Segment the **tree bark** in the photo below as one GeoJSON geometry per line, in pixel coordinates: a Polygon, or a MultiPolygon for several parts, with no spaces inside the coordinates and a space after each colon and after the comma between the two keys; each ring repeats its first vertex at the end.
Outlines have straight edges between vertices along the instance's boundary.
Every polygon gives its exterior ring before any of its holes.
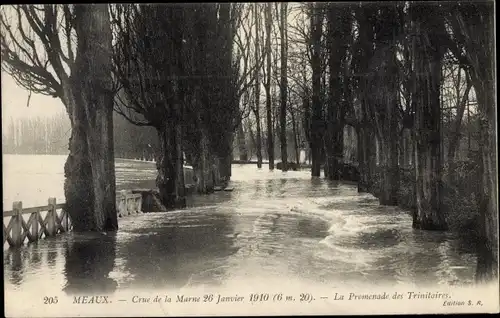
{"type": "Polygon", "coordinates": [[[416,209],[413,214],[413,227],[418,229],[431,230],[447,230],[447,225],[441,209],[441,144],[440,123],[441,113],[440,106],[441,60],[444,52],[438,36],[439,32],[446,32],[439,28],[439,23],[430,10],[434,10],[424,4],[415,4],[413,16],[415,23],[418,42],[414,50],[415,61],[416,87],[413,98],[415,102],[415,161],[416,183],[416,209]]]}
{"type": "Polygon", "coordinates": [[[382,146],[381,154],[383,159],[382,160],[382,168],[383,170],[381,186],[379,198],[379,202],[381,205],[396,206],[398,202],[399,168],[398,162],[397,143],[397,138],[392,138],[389,140],[382,140],[381,144],[382,146]]]}
{"type": "Polygon", "coordinates": [[[476,277],[477,282],[486,283],[497,280],[498,274],[498,209],[497,202],[498,180],[497,161],[496,120],[495,86],[494,37],[494,30],[493,3],[481,3],[479,4],[470,4],[463,8],[462,16],[466,30],[461,30],[461,36],[465,38],[466,50],[466,55],[471,67],[471,78],[477,98],[479,115],[479,143],[480,157],[479,164],[480,184],[478,189],[479,205],[479,232],[480,238],[478,242],[476,277]]]}
{"type": "MultiPolygon", "coordinates": [[[[259,169],[262,168],[262,137],[261,126],[261,122],[258,109],[257,110],[255,114],[256,116],[256,142],[257,166],[259,169]]],[[[259,99],[257,96],[257,100],[259,99]]]]}
{"type": "Polygon", "coordinates": [[[265,82],[266,102],[266,109],[267,131],[267,147],[269,166],[269,170],[274,170],[274,138],[273,134],[274,130],[273,127],[272,104],[270,88],[271,88],[271,54],[272,56],[271,47],[271,33],[272,19],[271,10],[272,4],[267,2],[266,6],[265,13],[266,45],[266,78],[265,82]]]}
{"type": "Polygon", "coordinates": [[[375,170],[375,143],[373,123],[373,118],[370,118],[373,100],[371,95],[372,93],[372,86],[371,84],[373,75],[370,69],[370,62],[374,55],[373,44],[374,39],[373,28],[373,16],[376,9],[373,5],[368,4],[364,4],[356,12],[356,18],[359,24],[359,31],[361,47],[361,53],[359,57],[360,62],[359,71],[360,104],[358,145],[361,144],[358,148],[360,178],[358,185],[358,192],[373,192],[372,182],[372,175],[375,170]]]}
{"type": "Polygon", "coordinates": [[[367,153],[367,146],[365,142],[365,135],[366,133],[364,128],[359,125],[356,130],[357,134],[357,149],[358,169],[360,177],[358,183],[358,192],[361,193],[368,192],[368,171],[367,164],[368,160],[366,159],[367,153]]]}
{"type": "MultiPolygon", "coordinates": [[[[479,145],[480,149],[480,172],[481,176],[479,196],[480,200],[479,211],[480,215],[479,222],[479,228],[480,238],[478,244],[478,260],[476,272],[476,280],[480,282],[488,282],[498,277],[498,217],[497,196],[498,174],[496,167],[497,142],[495,140],[496,129],[495,102],[493,71],[491,68],[485,73],[490,76],[475,85],[476,94],[480,111],[479,145]]],[[[486,61],[484,65],[488,65],[492,61],[486,61]]]]}
{"type": "Polygon", "coordinates": [[[322,113],[323,109],[321,102],[321,76],[322,72],[321,67],[321,53],[320,55],[321,46],[323,13],[322,12],[322,4],[311,4],[311,37],[313,49],[311,61],[312,73],[312,114],[310,130],[310,138],[312,162],[311,173],[312,177],[319,177],[321,172],[321,156],[323,141],[324,122],[322,113]]]}
{"type": "Polygon", "coordinates": [[[329,65],[329,102],[327,108],[325,143],[325,177],[331,180],[339,180],[341,177],[341,173],[343,162],[343,130],[344,124],[343,115],[342,86],[343,84],[341,79],[342,73],[342,67],[346,54],[347,34],[350,30],[351,26],[349,17],[351,11],[347,8],[339,8],[337,4],[330,4],[328,11],[328,31],[327,40],[329,52],[328,67],[329,65]]]}
{"type": "Polygon", "coordinates": [[[292,127],[294,139],[294,145],[296,161],[297,165],[300,165],[300,154],[298,138],[298,133],[296,119],[294,112],[295,111],[291,111],[292,121],[292,127]]]}
{"type": "Polygon", "coordinates": [[[182,157],[181,141],[179,138],[180,127],[173,122],[168,126],[159,127],[158,132],[159,144],[160,148],[157,154],[157,158],[156,162],[158,173],[156,181],[162,204],[168,209],[184,208],[186,204],[182,157]]]}
{"type": "Polygon", "coordinates": [[[197,154],[193,154],[195,159],[193,166],[193,171],[196,177],[196,191],[201,194],[205,194],[213,192],[214,186],[212,177],[212,171],[210,154],[209,149],[209,140],[206,129],[200,129],[200,136],[198,141],[199,145],[197,149],[197,154]]]}
{"type": "MultiPolygon", "coordinates": [[[[255,104],[254,111],[256,119],[256,126],[257,132],[256,141],[257,167],[262,169],[262,134],[261,130],[260,107],[260,70],[256,66],[254,75],[255,77],[255,104]]],[[[256,2],[254,5],[255,26],[256,30],[255,49],[255,61],[260,61],[259,53],[261,49],[259,41],[260,39],[260,18],[259,20],[260,15],[258,11],[258,5],[256,2]]]]}
{"type": "Polygon", "coordinates": [[[72,111],[70,115],[71,123],[71,136],[69,140],[69,154],[64,167],[65,178],[64,187],[66,206],[67,211],[71,218],[73,226],[73,230],[77,232],[90,231],[96,228],[96,223],[94,219],[94,195],[91,165],[88,153],[88,146],[86,141],[87,129],[85,122],[85,115],[83,107],[74,104],[70,107],[72,111]]]}
{"type": "Polygon", "coordinates": [[[107,5],[75,6],[75,17],[78,42],[74,73],[79,75],[77,79],[73,74],[72,81],[72,105],[73,125],[76,129],[71,138],[70,145],[70,153],[65,168],[68,179],[65,188],[68,199],[68,209],[71,216],[76,216],[73,226],[76,231],[115,231],[118,227],[116,207],[116,194],[112,116],[114,97],[112,90],[111,65],[111,31],[109,14],[107,5]],[[83,203],[91,207],[92,211],[90,217],[88,209],[74,206],[83,203]],[[89,185],[92,189],[91,194],[78,194],[78,192],[89,190],[89,185]],[[81,164],[81,171],[75,172],[70,169],[79,170],[81,164]],[[91,178],[89,183],[88,176],[90,171],[91,178]],[[77,185],[71,183],[77,181],[77,185]]]}
{"type": "Polygon", "coordinates": [[[239,124],[237,134],[238,140],[238,144],[239,160],[244,161],[248,161],[248,151],[246,145],[246,141],[245,134],[243,128],[243,122],[239,124]]]}
{"type": "Polygon", "coordinates": [[[280,141],[281,153],[282,171],[288,171],[287,161],[288,157],[287,151],[286,114],[288,94],[287,67],[287,5],[284,1],[280,4],[281,12],[281,57],[280,70],[281,74],[280,93],[281,100],[280,111],[280,141]]]}

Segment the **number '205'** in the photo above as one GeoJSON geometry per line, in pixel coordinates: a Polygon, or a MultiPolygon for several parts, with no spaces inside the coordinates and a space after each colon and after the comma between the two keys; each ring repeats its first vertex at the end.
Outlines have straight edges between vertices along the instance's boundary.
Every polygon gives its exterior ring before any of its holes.
{"type": "Polygon", "coordinates": [[[44,297],[44,304],[56,304],[58,303],[58,299],[56,295],[55,297],[44,297]]]}

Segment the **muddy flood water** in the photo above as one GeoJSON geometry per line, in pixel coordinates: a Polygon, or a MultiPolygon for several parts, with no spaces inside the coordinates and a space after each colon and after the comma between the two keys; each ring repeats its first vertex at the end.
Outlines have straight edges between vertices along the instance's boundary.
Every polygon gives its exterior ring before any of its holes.
{"type": "MultiPolygon", "coordinates": [[[[273,284],[284,284],[288,281],[300,281],[308,284],[345,287],[360,284],[407,285],[424,286],[428,284],[467,285],[473,282],[476,262],[472,249],[452,234],[412,230],[409,212],[397,208],[379,206],[377,199],[367,194],[358,194],[356,184],[329,182],[323,179],[311,179],[309,171],[271,172],[266,168],[259,170],[253,165],[234,165],[231,184],[234,188],[234,192],[217,192],[209,195],[191,197],[185,210],[162,213],[148,213],[119,219],[120,230],[115,234],[103,235],[66,234],[17,249],[4,249],[4,278],[6,294],[41,288],[60,292],[87,291],[111,292],[128,289],[180,289],[201,286],[234,286],[256,282],[269,282],[273,284]]],[[[56,196],[63,202],[62,188],[64,156],[41,156],[36,160],[28,156],[4,156],[4,210],[11,206],[13,200],[22,200],[25,207],[46,203],[47,196],[56,196]]],[[[154,184],[155,164],[117,159],[117,181],[119,189],[154,184]]]]}

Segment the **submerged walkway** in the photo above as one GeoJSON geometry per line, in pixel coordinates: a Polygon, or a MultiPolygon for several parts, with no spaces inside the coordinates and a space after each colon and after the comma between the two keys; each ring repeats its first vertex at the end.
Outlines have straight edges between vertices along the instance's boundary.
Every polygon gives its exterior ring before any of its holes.
{"type": "Polygon", "coordinates": [[[233,192],[218,192],[205,196],[193,196],[185,210],[162,213],[148,213],[120,220],[120,230],[114,235],[86,235],[70,233],[54,238],[50,238],[24,248],[4,252],[6,293],[13,293],[43,287],[57,291],[111,291],[132,288],[158,288],[179,289],[200,286],[230,286],[264,284],[285,284],[290,281],[344,288],[361,284],[391,284],[412,283],[417,285],[436,284],[466,284],[473,281],[475,266],[475,255],[450,233],[437,233],[411,230],[411,216],[398,208],[379,206],[377,200],[370,195],[357,193],[355,184],[329,182],[323,179],[311,179],[309,171],[269,172],[265,168],[260,171],[249,165],[237,165],[233,167],[233,192]]]}

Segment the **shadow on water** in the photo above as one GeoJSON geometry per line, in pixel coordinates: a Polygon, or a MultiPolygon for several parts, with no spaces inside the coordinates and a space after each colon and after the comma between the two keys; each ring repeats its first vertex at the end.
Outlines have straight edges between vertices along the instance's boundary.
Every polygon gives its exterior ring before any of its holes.
{"type": "MultiPolygon", "coordinates": [[[[235,191],[189,196],[186,210],[161,213],[147,213],[120,219],[120,230],[114,235],[72,233],[43,240],[19,249],[7,249],[4,253],[5,288],[11,290],[44,286],[60,289],[63,285],[66,293],[113,293],[116,289],[139,288],[173,288],[200,285],[216,285],[252,278],[280,277],[285,280],[305,278],[314,282],[340,286],[362,282],[398,284],[402,282],[416,284],[469,282],[474,273],[476,261],[474,247],[453,234],[412,230],[411,216],[403,209],[380,206],[376,198],[366,194],[358,194],[355,186],[322,178],[311,178],[309,173],[289,172],[285,175],[278,171],[271,173],[242,168],[234,173],[235,180],[230,183],[235,191]]],[[[132,169],[123,168],[121,180],[131,180],[132,169]]]]}
{"type": "Polygon", "coordinates": [[[25,251],[21,248],[12,248],[4,252],[4,266],[9,265],[9,267],[11,274],[9,278],[10,283],[17,285],[21,284],[23,280],[25,263],[24,265],[25,255],[25,251]]]}
{"type": "MultiPolygon", "coordinates": [[[[42,251],[37,247],[37,243],[33,243],[25,247],[17,248],[9,248],[6,250],[4,250],[4,267],[10,274],[9,278],[9,282],[14,285],[20,285],[23,283],[26,273],[26,271],[35,270],[43,266],[42,251]]],[[[49,260],[47,256],[47,264],[49,260]]]]}
{"type": "Polygon", "coordinates": [[[148,288],[177,288],[190,284],[196,284],[192,277],[203,276],[202,272],[211,271],[208,283],[217,284],[217,277],[224,276],[224,259],[236,252],[237,248],[233,246],[235,235],[232,224],[231,215],[211,212],[205,210],[198,213],[180,213],[172,218],[160,214],[150,224],[143,226],[137,230],[133,229],[122,234],[124,238],[119,248],[119,256],[125,260],[125,268],[131,278],[127,284],[133,287],[148,288]]]}
{"type": "Polygon", "coordinates": [[[93,233],[85,234],[75,233],[64,243],[65,259],[66,261],[64,271],[66,279],[66,285],[63,289],[67,294],[94,293],[111,293],[115,291],[117,287],[117,282],[108,276],[113,269],[116,255],[116,233],[100,234],[102,233],[93,233]]]}

